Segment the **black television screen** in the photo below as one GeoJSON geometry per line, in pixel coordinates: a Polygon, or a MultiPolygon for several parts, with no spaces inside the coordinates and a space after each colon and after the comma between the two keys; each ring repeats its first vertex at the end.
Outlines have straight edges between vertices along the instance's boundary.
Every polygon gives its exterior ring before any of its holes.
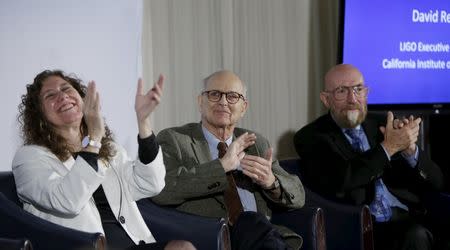
{"type": "Polygon", "coordinates": [[[370,91],[368,103],[373,106],[424,106],[436,108],[448,108],[450,104],[450,1],[439,0],[344,0],[341,6],[341,35],[340,62],[356,65],[362,72],[370,91]]]}

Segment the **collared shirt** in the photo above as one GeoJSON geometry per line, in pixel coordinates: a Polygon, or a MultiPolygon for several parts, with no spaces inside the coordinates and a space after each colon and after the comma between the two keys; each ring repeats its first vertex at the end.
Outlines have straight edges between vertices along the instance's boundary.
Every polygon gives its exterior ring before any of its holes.
{"type": "MultiPolygon", "coordinates": [[[[237,187],[237,189],[244,211],[257,211],[256,205],[256,201],[254,195],[254,194],[249,191],[248,190],[237,187]]],[[[218,153],[217,144],[221,141],[217,138],[202,125],[202,130],[206,140],[208,143],[209,148],[212,160],[213,159],[217,159],[219,151],[218,153]]],[[[225,140],[225,142],[228,146],[232,143],[233,137],[234,136],[231,136],[225,140]]],[[[239,164],[237,167],[238,170],[242,171],[242,168],[239,164]]]]}
{"type": "MultiPolygon", "coordinates": [[[[408,207],[399,201],[395,196],[390,193],[383,181],[381,177],[379,180],[381,184],[382,188],[382,194],[388,201],[390,206],[393,207],[398,207],[408,211],[408,207]]],[[[366,151],[370,149],[370,145],[369,145],[367,137],[364,131],[362,131],[361,135],[361,139],[360,137],[362,143],[363,151],[366,151]]],[[[346,129],[342,129],[342,131],[349,142],[351,144],[353,143],[352,138],[343,131],[346,129]]],[[[361,130],[362,129],[360,125],[353,129],[361,130]]],[[[385,149],[386,154],[390,161],[390,158],[385,149]]],[[[406,160],[409,162],[411,161],[406,160]]],[[[415,164],[414,166],[411,167],[415,167],[415,164]]],[[[411,157],[414,158],[414,156],[411,157]]]]}

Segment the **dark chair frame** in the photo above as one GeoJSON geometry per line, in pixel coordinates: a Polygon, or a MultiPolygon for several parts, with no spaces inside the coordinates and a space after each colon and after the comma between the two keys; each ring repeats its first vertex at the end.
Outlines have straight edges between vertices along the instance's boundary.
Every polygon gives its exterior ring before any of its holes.
{"type": "Polygon", "coordinates": [[[82,249],[96,249],[103,250],[106,246],[106,241],[104,235],[100,233],[88,233],[64,227],[42,219],[23,210],[17,195],[15,184],[12,172],[0,172],[0,237],[12,239],[17,238],[25,238],[31,241],[34,249],[38,250],[82,249]]]}
{"type": "MultiPolygon", "coordinates": [[[[17,196],[14,178],[11,172],[0,172],[0,238],[17,239],[23,238],[28,239],[32,242],[34,250],[40,250],[81,249],[85,250],[94,249],[102,250],[106,249],[106,238],[100,233],[88,233],[75,230],[58,225],[42,219],[27,212],[22,209],[22,205],[17,196]]],[[[228,227],[223,219],[213,219],[200,216],[186,214],[169,208],[164,208],[156,205],[146,198],[138,202],[138,206],[144,219],[157,240],[164,241],[179,239],[190,240],[198,249],[206,249],[229,250],[230,248],[228,227]]],[[[0,242],[0,249],[8,243],[8,241],[0,242]]]]}
{"type": "Polygon", "coordinates": [[[437,243],[436,249],[450,249],[450,212],[450,194],[443,192],[430,192],[423,195],[422,200],[426,207],[426,214],[428,221],[429,226],[431,226],[435,240],[436,245],[437,243]]]}
{"type": "Polygon", "coordinates": [[[327,250],[326,240],[325,223],[324,218],[324,214],[322,209],[318,207],[304,207],[302,208],[283,212],[274,210],[271,219],[271,223],[284,226],[292,230],[303,238],[303,244],[301,249],[310,250],[327,250]]]}
{"type": "MultiPolygon", "coordinates": [[[[323,209],[325,220],[326,240],[328,249],[334,249],[338,250],[342,249],[351,250],[374,250],[373,235],[373,229],[372,218],[368,206],[355,206],[338,203],[324,198],[304,186],[305,190],[306,200],[305,206],[310,207],[319,207],[323,209]]],[[[297,158],[295,159],[288,159],[279,161],[281,167],[289,173],[297,175],[302,181],[301,170],[301,160],[297,158]]]]}
{"type": "MultiPolygon", "coordinates": [[[[229,232],[224,219],[218,219],[210,218],[211,223],[208,225],[197,225],[197,218],[202,216],[185,213],[171,208],[159,206],[147,199],[138,201],[138,206],[144,218],[157,240],[164,241],[175,239],[180,239],[189,240],[199,249],[231,249],[229,238],[229,232]],[[182,222],[186,225],[196,225],[196,227],[190,226],[191,230],[186,231],[185,227],[179,227],[179,224],[174,223],[163,228],[159,225],[167,224],[166,217],[171,217],[176,221],[182,222]],[[201,235],[209,240],[198,241],[191,235],[201,235]],[[214,241],[214,236],[210,234],[217,231],[220,233],[214,235],[218,240],[214,241]],[[166,233],[169,230],[171,234],[166,233]]],[[[302,249],[309,250],[326,250],[326,244],[324,224],[324,219],[322,209],[306,207],[304,208],[286,211],[281,211],[273,210],[271,221],[273,224],[284,225],[303,237],[303,244],[302,249]]]]}
{"type": "Polygon", "coordinates": [[[14,239],[4,238],[0,238],[0,250],[32,250],[33,248],[31,242],[27,239],[14,239]]]}
{"type": "Polygon", "coordinates": [[[198,249],[210,249],[227,250],[231,249],[229,238],[229,230],[224,218],[219,218],[221,219],[211,218],[185,213],[172,208],[159,206],[149,199],[143,199],[137,202],[138,206],[145,221],[157,241],[184,240],[189,240],[198,249]]]}
{"type": "MultiPolygon", "coordinates": [[[[14,179],[11,172],[0,172],[0,237],[11,238],[28,238],[33,244],[34,249],[106,249],[106,238],[100,233],[91,234],[63,227],[35,216],[23,210],[22,205],[17,196],[14,179]]],[[[199,249],[208,249],[231,250],[228,227],[224,219],[217,219],[184,213],[171,208],[163,207],[155,204],[148,199],[142,199],[137,203],[143,217],[157,241],[182,240],[189,240],[199,249]]],[[[303,249],[310,250],[326,250],[324,215],[322,209],[315,207],[306,207],[301,209],[286,211],[274,211],[272,218],[273,223],[287,226],[304,238],[303,249]]]]}

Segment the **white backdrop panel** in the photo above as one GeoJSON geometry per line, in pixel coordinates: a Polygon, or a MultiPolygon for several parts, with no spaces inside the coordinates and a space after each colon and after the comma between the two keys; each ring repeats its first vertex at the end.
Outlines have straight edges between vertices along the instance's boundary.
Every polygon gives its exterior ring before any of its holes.
{"type": "Polygon", "coordinates": [[[138,0],[92,0],[88,1],[50,0],[29,1],[25,0],[0,0],[0,65],[1,103],[0,107],[2,118],[0,129],[3,135],[0,146],[0,171],[10,171],[13,154],[21,144],[19,126],[16,119],[21,95],[25,93],[25,85],[32,82],[35,75],[46,69],[61,69],[69,73],[74,73],[86,83],[90,80],[96,80],[101,99],[103,112],[108,124],[115,134],[117,141],[128,149],[131,156],[135,157],[137,149],[136,137],[137,133],[136,119],[133,106],[137,78],[140,74],[140,41],[142,17],[142,2],[138,0]]]}

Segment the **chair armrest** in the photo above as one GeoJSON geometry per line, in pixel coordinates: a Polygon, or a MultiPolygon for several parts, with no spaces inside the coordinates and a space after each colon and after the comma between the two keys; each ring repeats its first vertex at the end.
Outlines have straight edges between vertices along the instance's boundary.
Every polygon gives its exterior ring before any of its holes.
{"type": "Polygon", "coordinates": [[[31,250],[33,249],[32,245],[30,241],[26,239],[14,239],[4,238],[0,238],[0,250],[31,250]]]}
{"type": "Polygon", "coordinates": [[[373,226],[372,217],[369,207],[366,205],[362,207],[361,218],[361,224],[363,247],[364,250],[374,250],[373,226]]]}
{"type": "Polygon", "coordinates": [[[271,223],[278,225],[282,225],[292,230],[303,238],[303,244],[302,249],[322,250],[326,250],[326,243],[325,228],[324,215],[322,209],[318,208],[304,207],[304,208],[286,211],[280,211],[274,210],[272,216],[271,223]]]}
{"type": "Polygon", "coordinates": [[[323,208],[326,227],[327,243],[328,249],[348,249],[346,250],[361,249],[370,250],[374,249],[373,244],[373,229],[372,218],[368,206],[356,206],[338,203],[324,198],[306,188],[305,189],[307,202],[305,203],[309,206],[315,206],[323,208]]]}
{"type": "Polygon", "coordinates": [[[140,211],[147,225],[157,241],[182,240],[190,241],[198,249],[208,249],[227,250],[231,249],[230,244],[228,227],[224,219],[211,218],[182,212],[175,209],[161,206],[154,203],[149,199],[142,199],[137,202],[140,211]]]}
{"type": "Polygon", "coordinates": [[[432,227],[433,231],[433,236],[437,245],[436,249],[449,249],[450,245],[449,237],[450,233],[450,194],[446,193],[434,192],[429,192],[424,194],[423,198],[423,203],[426,207],[426,215],[428,223],[432,227]]]}
{"type": "Polygon", "coordinates": [[[8,199],[0,192],[0,234],[2,237],[13,238],[28,238],[33,244],[33,248],[36,250],[45,250],[76,249],[97,249],[101,250],[105,249],[106,241],[102,233],[88,233],[64,227],[42,219],[27,212],[8,199]]]}
{"type": "MultiPolygon", "coordinates": [[[[323,209],[325,219],[326,229],[327,246],[328,250],[339,249],[354,250],[358,250],[362,249],[367,250],[374,250],[373,239],[373,229],[372,218],[368,206],[355,206],[338,203],[324,198],[304,186],[306,199],[305,206],[310,207],[319,207],[323,209]]],[[[295,159],[279,160],[281,167],[289,173],[296,175],[305,183],[305,181],[302,177],[301,159],[295,159]]]]}
{"type": "Polygon", "coordinates": [[[450,213],[449,215],[450,207],[450,194],[444,193],[435,192],[431,192],[426,194],[423,198],[427,211],[428,216],[434,224],[441,225],[447,225],[450,220],[450,213]]]}

